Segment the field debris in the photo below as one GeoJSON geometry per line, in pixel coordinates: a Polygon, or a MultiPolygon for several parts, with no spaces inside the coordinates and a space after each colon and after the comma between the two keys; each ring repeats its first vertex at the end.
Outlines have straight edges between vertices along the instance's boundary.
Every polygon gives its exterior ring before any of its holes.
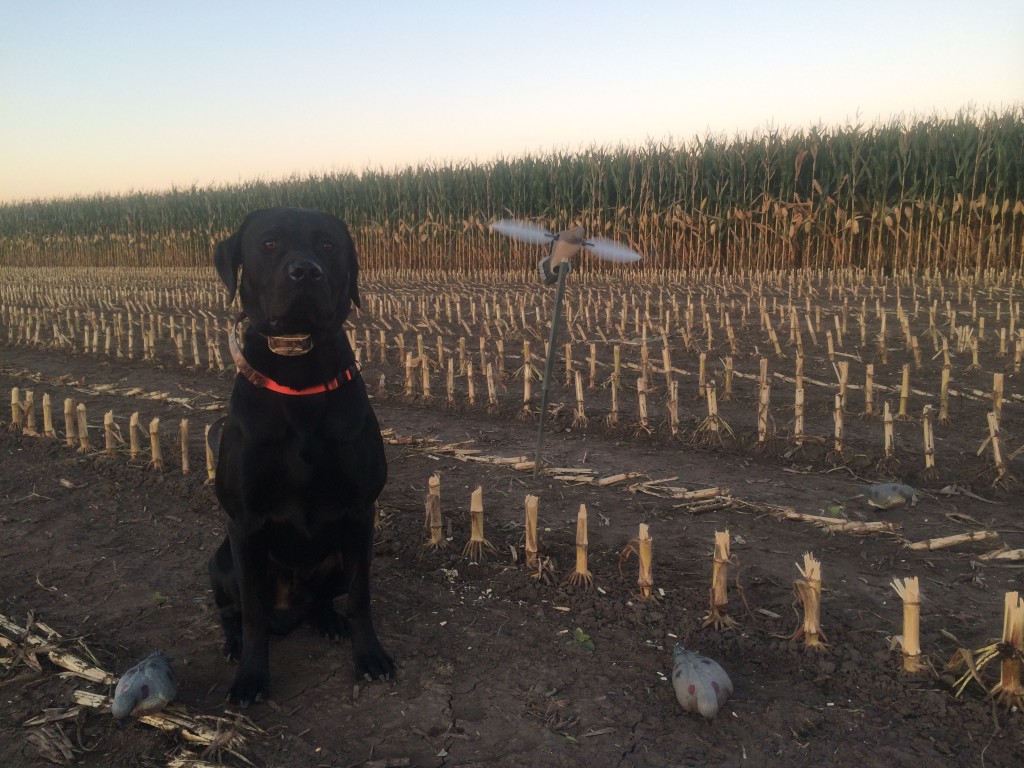
{"type": "Polygon", "coordinates": [[[1024,601],[1016,590],[1004,594],[1004,617],[1003,630],[1000,642],[991,644],[975,651],[959,647],[947,665],[947,671],[958,671],[962,666],[965,670],[956,681],[954,688],[956,695],[960,697],[970,681],[974,680],[992,696],[995,701],[1009,708],[1024,708],[1024,685],[1021,680],[1024,669],[1024,601]],[[997,659],[1000,663],[1000,680],[990,689],[981,676],[984,668],[997,659]]]}
{"type": "MultiPolygon", "coordinates": [[[[94,663],[60,647],[75,642],[90,659],[93,655],[81,640],[71,641],[30,615],[24,627],[0,613],[0,647],[38,674],[45,673],[38,657],[44,653],[51,663],[62,670],[61,676],[70,675],[101,685],[118,686],[118,678],[94,663]]],[[[184,705],[176,704],[156,713],[142,714],[137,720],[143,724],[176,734],[189,743],[206,747],[201,759],[213,759],[220,763],[222,753],[226,753],[248,765],[253,765],[242,752],[249,739],[263,735],[263,730],[241,715],[219,716],[190,714],[184,705]]],[[[73,764],[77,752],[84,750],[80,743],[74,745],[60,724],[73,721],[80,730],[83,719],[88,711],[111,712],[115,702],[115,697],[84,690],[75,690],[70,694],[74,706],[49,708],[39,715],[24,722],[25,727],[34,729],[25,737],[46,760],[62,765],[73,764]]],[[[188,760],[188,755],[181,755],[182,760],[188,760]]]]}

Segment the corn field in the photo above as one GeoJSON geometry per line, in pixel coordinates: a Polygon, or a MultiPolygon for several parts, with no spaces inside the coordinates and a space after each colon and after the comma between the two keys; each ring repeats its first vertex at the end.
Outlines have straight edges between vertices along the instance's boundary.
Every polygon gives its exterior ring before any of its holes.
{"type": "MultiPolygon", "coordinates": [[[[694,270],[729,271],[851,267],[875,272],[893,270],[948,270],[978,274],[987,268],[1021,270],[1024,262],[1024,107],[1016,106],[999,113],[962,112],[952,117],[738,136],[730,140],[708,136],[683,146],[655,142],[639,148],[604,148],[485,162],[338,174],[210,188],[175,189],[169,192],[23,202],[0,206],[0,263],[10,266],[42,265],[135,267],[208,265],[213,245],[234,230],[248,210],[282,203],[334,211],[350,224],[368,270],[390,273],[413,269],[469,276],[524,274],[536,261],[535,247],[522,247],[489,232],[489,222],[507,216],[537,220],[555,230],[577,223],[594,233],[626,242],[646,256],[645,269],[663,275],[694,270]]],[[[583,258],[584,271],[623,269],[593,263],[583,258]]]]}

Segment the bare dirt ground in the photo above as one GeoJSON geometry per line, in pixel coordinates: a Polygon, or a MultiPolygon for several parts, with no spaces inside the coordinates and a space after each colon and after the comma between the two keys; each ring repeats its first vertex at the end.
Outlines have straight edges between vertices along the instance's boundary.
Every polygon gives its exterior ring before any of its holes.
{"type": "MultiPolygon", "coordinates": [[[[976,556],[999,546],[1024,547],[1024,505],[1019,487],[994,488],[975,454],[978,435],[949,430],[940,437],[947,460],[937,481],[917,477],[912,448],[902,471],[879,471],[877,449],[851,435],[854,459],[834,469],[815,449],[751,451],[751,424],[734,423],[737,439],[697,448],[664,433],[571,424],[571,416],[556,417],[544,448],[549,465],[591,469],[598,478],[632,470],[688,488],[727,487],[739,502],[699,515],[677,501],[628,490],[629,483],[598,487],[458,458],[423,440],[465,444],[491,456],[532,456],[537,427],[508,411],[408,401],[392,389],[375,400],[382,427],[394,431],[373,572],[374,608],[379,635],[400,666],[392,683],[353,683],[348,647],[332,646],[305,628],[271,644],[272,698],[244,712],[261,731],[238,750],[257,766],[732,766],[1019,766],[1024,752],[1024,712],[998,707],[975,682],[957,699],[943,667],[958,647],[981,648],[999,639],[1004,592],[1021,587],[1021,564],[980,561],[976,556]],[[584,591],[534,580],[511,555],[523,542],[523,500],[528,492],[540,496],[541,550],[556,561],[559,582],[574,564],[575,513],[584,502],[590,514],[590,566],[599,589],[584,591]],[[735,693],[713,722],[680,711],[668,680],[676,642],[718,659],[735,683],[735,693]],[[767,505],[895,523],[910,542],[982,529],[997,530],[1000,539],[935,551],[909,551],[896,535],[853,536],[767,515],[767,505]],[[936,673],[905,677],[890,638],[899,633],[902,609],[890,581],[915,574],[922,580],[922,643],[936,673]],[[804,551],[822,560],[824,651],[809,651],[789,638],[801,623],[793,586],[804,551]],[[729,529],[736,562],[729,609],[739,628],[724,633],[704,628],[714,531],[729,529]],[[866,481],[896,475],[927,491],[916,508],[879,512],[854,498],[866,481]],[[639,600],[634,558],[618,573],[619,554],[643,521],[652,529],[657,600],[639,600]],[[423,548],[423,496],[432,473],[441,476],[444,515],[451,523],[452,547],[440,553],[423,548]],[[498,554],[477,563],[464,559],[470,492],[483,486],[488,535],[498,554]],[[979,497],[936,493],[953,482],[969,487],[979,497]],[[577,627],[591,637],[593,651],[573,639],[577,627]]],[[[118,674],[157,648],[171,656],[180,681],[179,704],[194,714],[221,715],[233,669],[221,655],[222,640],[206,576],[206,561],[224,533],[222,516],[202,468],[201,427],[217,418],[231,387],[231,374],[3,345],[0,349],[0,387],[47,392],[56,405],[69,397],[88,405],[94,445],[102,445],[101,415],[138,411],[169,426],[190,418],[193,474],[181,475],[168,436],[166,471],[147,470],[146,461],[77,452],[59,440],[0,432],[0,612],[24,626],[30,615],[61,633],[63,646],[118,674]]],[[[49,766],[39,746],[44,728],[23,724],[47,710],[69,711],[76,688],[109,694],[109,687],[59,675],[43,655],[38,673],[15,652],[0,650],[0,766],[49,766]]],[[[59,727],[68,740],[69,762],[84,766],[166,765],[186,742],[180,737],[88,710],[45,729],[51,743],[59,727]]],[[[820,394],[807,409],[827,417],[831,395],[820,394]]],[[[207,761],[244,765],[226,750],[212,750],[207,761]]],[[[1008,432],[1020,426],[1019,415],[1007,408],[1008,432]]],[[[364,374],[374,388],[377,363],[369,361],[364,374]]],[[[995,664],[983,674],[988,686],[996,682],[995,664]]],[[[402,380],[393,364],[388,380],[402,380]]]]}

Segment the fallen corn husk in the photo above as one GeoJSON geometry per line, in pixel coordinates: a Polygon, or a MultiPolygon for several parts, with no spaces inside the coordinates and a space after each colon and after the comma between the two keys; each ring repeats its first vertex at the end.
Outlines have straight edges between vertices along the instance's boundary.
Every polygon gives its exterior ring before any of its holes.
{"type": "Polygon", "coordinates": [[[978,559],[982,561],[1019,561],[1024,560],[1024,549],[1011,549],[1003,548],[979,555],[978,559]]]}
{"type": "Polygon", "coordinates": [[[851,521],[844,518],[831,517],[801,513],[790,507],[775,507],[769,509],[770,514],[780,519],[793,520],[812,523],[832,532],[844,532],[856,534],[885,533],[897,533],[900,529],[898,525],[890,522],[882,521],[851,521]]]}
{"type": "MultiPolygon", "coordinates": [[[[247,763],[253,764],[237,751],[246,746],[247,739],[263,733],[261,729],[246,718],[236,715],[231,718],[206,715],[191,715],[181,706],[173,705],[158,713],[139,717],[137,721],[162,730],[176,733],[186,741],[191,743],[223,749],[247,763]]],[[[105,711],[113,703],[110,697],[83,690],[75,690],[72,696],[76,704],[105,711]]]]}
{"type": "Polygon", "coordinates": [[[990,540],[999,538],[998,532],[989,530],[982,530],[974,532],[930,539],[906,544],[907,549],[918,551],[924,550],[928,551],[947,548],[966,543],[990,540]]]}
{"type": "Polygon", "coordinates": [[[84,660],[73,654],[56,647],[56,643],[63,640],[61,635],[44,624],[30,621],[28,627],[22,627],[0,613],[0,647],[7,649],[18,647],[24,652],[24,659],[35,671],[42,671],[35,656],[45,652],[48,659],[57,666],[74,675],[94,682],[111,685],[117,683],[117,678],[110,673],[84,660]],[[45,638],[33,633],[34,628],[47,636],[45,638]]]}

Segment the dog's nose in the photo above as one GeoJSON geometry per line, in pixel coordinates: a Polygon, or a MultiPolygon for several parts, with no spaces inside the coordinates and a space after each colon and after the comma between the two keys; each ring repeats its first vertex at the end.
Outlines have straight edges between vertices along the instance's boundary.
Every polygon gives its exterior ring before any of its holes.
{"type": "Polygon", "coordinates": [[[294,282],[304,285],[318,282],[323,276],[323,271],[321,267],[313,261],[308,260],[304,260],[293,263],[288,266],[288,275],[294,282]]]}

